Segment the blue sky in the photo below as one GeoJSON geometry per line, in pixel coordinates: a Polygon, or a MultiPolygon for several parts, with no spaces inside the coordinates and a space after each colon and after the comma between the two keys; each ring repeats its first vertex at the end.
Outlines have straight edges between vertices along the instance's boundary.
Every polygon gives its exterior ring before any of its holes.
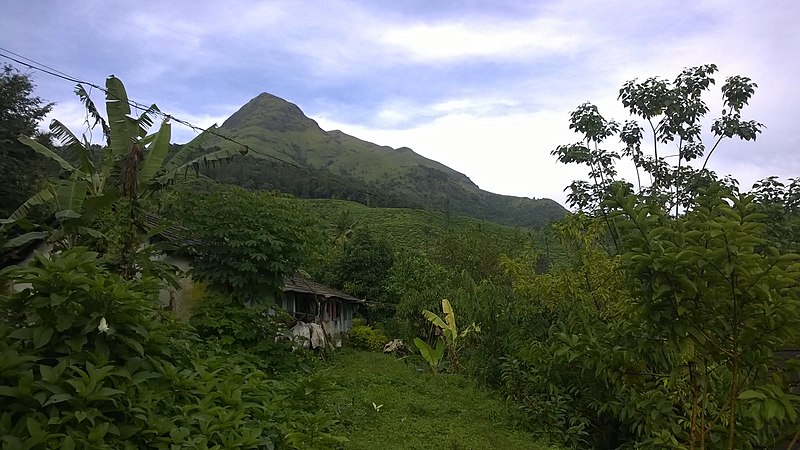
{"type": "MultiPolygon", "coordinates": [[[[503,194],[564,200],[563,188],[585,171],[559,165],[549,153],[556,146],[577,140],[568,130],[568,113],[585,100],[595,103],[606,117],[622,121],[628,117],[616,98],[620,85],[631,78],[657,76],[673,79],[684,67],[710,63],[718,64],[717,89],[707,95],[712,119],[721,110],[719,87],[727,76],[739,74],[751,77],[760,86],[745,115],[768,126],[756,143],[723,142],[709,165],[720,174],[734,174],[745,188],[766,175],[800,176],[795,121],[800,115],[799,75],[800,35],[795,31],[800,5],[794,1],[755,2],[710,0],[645,2],[641,1],[323,1],[83,1],[79,2],[6,0],[0,20],[0,46],[99,85],[111,73],[122,79],[132,100],[158,104],[163,111],[203,126],[219,123],[260,92],[272,93],[296,104],[325,130],[338,129],[381,145],[406,146],[466,174],[482,188],[503,194]]],[[[31,71],[41,97],[57,103],[52,114],[80,133],[84,116],[70,83],[31,71]]],[[[174,142],[191,139],[192,131],[175,126],[174,142]]],[[[623,164],[621,174],[632,177],[630,168],[623,164]]]]}

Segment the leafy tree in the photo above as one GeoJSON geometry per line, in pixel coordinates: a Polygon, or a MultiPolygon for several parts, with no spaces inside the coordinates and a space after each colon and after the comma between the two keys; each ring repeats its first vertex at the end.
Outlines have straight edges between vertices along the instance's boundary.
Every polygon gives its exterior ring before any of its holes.
{"type": "Polygon", "coordinates": [[[717,177],[705,168],[711,156],[724,139],[736,137],[745,141],[755,140],[764,124],[742,118],[742,111],[758,87],[750,78],[739,76],[728,77],[722,87],[723,107],[720,117],[714,120],[710,131],[716,140],[708,153],[701,137],[702,131],[701,122],[709,110],[701,95],[716,82],[711,76],[717,71],[717,65],[709,64],[683,70],[672,82],[654,76],[641,82],[634,79],[625,83],[619,92],[619,98],[630,114],[647,123],[652,140],[652,157],[642,150],[646,131],[636,119],[626,121],[622,127],[602,117],[595,106],[587,103],[579,106],[570,116],[570,128],[581,134],[582,142],[560,146],[551,152],[560,162],[587,165],[592,183],[577,180],[570,185],[569,203],[580,210],[603,213],[602,201],[611,195],[612,190],[621,186],[634,187],[623,180],[617,180],[614,162],[622,155],[631,159],[637,171],[637,191],[677,215],[681,208],[689,208],[697,189],[709,185],[717,177]],[[624,147],[620,152],[600,148],[599,144],[617,133],[624,147]],[[687,164],[705,156],[701,169],[695,169],[687,164]],[[663,145],[675,145],[675,155],[665,155],[663,145]],[[649,174],[650,185],[645,185],[641,177],[642,172],[649,174]],[[676,164],[667,162],[668,157],[675,158],[676,164]]]}
{"type": "Polygon", "coordinates": [[[786,391],[786,380],[777,375],[780,367],[775,351],[797,345],[800,322],[800,297],[796,288],[800,275],[799,254],[780,254],[777,249],[767,248],[759,235],[764,226],[752,197],[732,194],[716,187],[702,194],[694,210],[681,219],[669,219],[663,210],[644,204],[632,195],[614,197],[621,208],[619,225],[626,230],[622,263],[632,281],[632,304],[640,312],[637,331],[661,343],[672,352],[672,360],[660,362],[663,376],[676,375],[676,363],[682,365],[681,382],[673,384],[674,401],[682,401],[684,433],[676,437],[692,448],[704,448],[724,436],[729,449],[766,442],[787,422],[796,422],[797,398],[786,391]]]}
{"type": "MultiPolygon", "coordinates": [[[[526,275],[526,260],[504,259],[516,295],[522,295],[552,317],[545,335],[527,343],[517,338],[507,348],[509,355],[502,365],[504,388],[536,421],[553,424],[574,447],[615,448],[757,448],[776,445],[784,430],[797,428],[799,398],[788,391],[788,372],[777,350],[797,347],[799,341],[800,297],[797,288],[800,256],[772,248],[774,236],[764,223],[778,223],[773,215],[791,211],[794,190],[771,178],[756,184],[752,196],[739,194],[735,179],[720,179],[705,168],[710,156],[725,138],[755,139],[764,125],[740,117],[756,86],[748,77],[729,77],[722,89],[724,109],[710,129],[716,140],[708,153],[701,139],[701,120],[709,110],[700,97],[714,83],[715,65],[685,69],[673,82],[655,78],[625,83],[619,94],[624,106],[648,126],[652,137],[652,156],[642,151],[645,130],[637,121],[628,121],[618,130],[589,104],[580,106],[571,116],[571,127],[582,134],[583,142],[558,148],[553,152],[562,162],[586,164],[592,182],[573,182],[570,202],[591,216],[578,215],[558,225],[572,237],[563,247],[569,250],[568,266],[553,268],[547,275],[526,275]],[[615,177],[615,153],[601,152],[600,145],[617,130],[625,147],[621,154],[632,159],[637,169],[637,187],[615,177]],[[604,234],[597,224],[603,222],[616,247],[598,252],[604,234]],[[678,154],[664,155],[666,145],[675,146],[678,154]],[[689,164],[704,157],[703,167],[696,169],[689,164]],[[649,186],[641,177],[649,174],[649,186]],[[595,232],[585,232],[587,223],[595,232]]],[[[525,308],[527,324],[540,322],[534,308],[525,308]]]]}
{"type": "Polygon", "coordinates": [[[766,214],[764,236],[771,245],[786,251],[800,252],[800,178],[789,178],[785,184],[775,176],[771,176],[755,183],[749,193],[757,204],[759,212],[766,214]]]}
{"type": "Polygon", "coordinates": [[[11,66],[5,65],[0,73],[0,173],[3,173],[4,182],[0,186],[0,217],[7,217],[20,204],[31,195],[43,182],[45,177],[53,171],[52,167],[46,164],[46,160],[34,153],[17,141],[17,137],[21,134],[33,137],[43,145],[50,146],[50,137],[37,131],[38,124],[52,108],[52,103],[47,103],[39,97],[33,96],[35,86],[29,75],[21,74],[11,66]]]}
{"type": "Polygon", "coordinates": [[[198,197],[190,192],[184,192],[175,203],[175,216],[187,230],[187,243],[196,256],[193,266],[194,276],[209,283],[241,304],[269,304],[279,295],[284,276],[294,273],[302,264],[321,239],[314,221],[301,211],[292,199],[261,192],[250,192],[237,187],[229,190],[198,197]]]}
{"type": "Polygon", "coordinates": [[[387,242],[375,236],[367,228],[361,228],[356,231],[348,242],[344,245],[341,259],[338,263],[335,283],[354,295],[371,300],[382,301],[386,300],[386,285],[390,270],[394,262],[394,253],[387,242]]]}
{"type": "Polygon", "coordinates": [[[529,246],[528,237],[520,233],[507,240],[499,240],[485,232],[482,225],[465,227],[451,227],[441,232],[437,237],[430,251],[431,259],[456,273],[466,272],[477,282],[486,279],[494,279],[502,273],[497,260],[501,254],[512,254],[529,246]]]}
{"type": "Polygon", "coordinates": [[[394,318],[398,323],[400,333],[406,337],[417,336],[427,336],[430,331],[429,323],[422,314],[422,310],[434,310],[440,303],[442,298],[449,297],[452,292],[454,274],[442,265],[433,261],[423,253],[406,251],[398,253],[388,275],[386,289],[388,298],[393,302],[397,303],[394,318]]]}

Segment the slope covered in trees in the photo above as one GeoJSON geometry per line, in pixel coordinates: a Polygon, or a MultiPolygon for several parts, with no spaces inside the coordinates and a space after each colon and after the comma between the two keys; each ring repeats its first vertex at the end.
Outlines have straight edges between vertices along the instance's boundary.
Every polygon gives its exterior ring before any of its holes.
{"type": "MultiPolygon", "coordinates": [[[[437,162],[423,157],[408,148],[395,149],[370,143],[338,131],[324,131],[295,105],[272,95],[263,93],[250,101],[223,123],[218,132],[249,146],[252,151],[248,155],[225,166],[209,169],[205,173],[221,181],[237,184],[250,189],[277,190],[305,198],[337,198],[355,201],[371,206],[429,209],[470,216],[512,226],[539,227],[562,217],[567,211],[551,199],[532,199],[499,195],[481,190],[468,177],[437,162]]],[[[237,148],[235,143],[210,135],[203,145],[207,148],[237,148]]]]}

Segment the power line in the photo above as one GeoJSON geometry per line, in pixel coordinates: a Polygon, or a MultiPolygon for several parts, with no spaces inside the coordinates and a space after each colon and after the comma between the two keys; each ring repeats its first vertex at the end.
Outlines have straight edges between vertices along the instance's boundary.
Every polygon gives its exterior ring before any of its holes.
{"type": "MultiPolygon", "coordinates": [[[[27,57],[4,48],[0,46],[0,56],[29,68],[67,81],[92,87],[119,101],[125,101],[129,106],[147,111],[150,107],[143,103],[129,99],[123,99],[110,92],[106,88],[94,83],[86,81],[27,57]]],[[[300,171],[310,178],[316,181],[322,181],[311,173],[309,169],[265,152],[257,151],[250,146],[235,139],[220,133],[213,129],[199,126],[154,108],[153,112],[167,120],[173,121],[191,129],[198,134],[207,133],[244,148],[249,152],[274,160],[300,171]]],[[[353,192],[368,195],[389,202],[387,198],[379,194],[347,185],[340,180],[333,176],[328,176],[329,180],[346,188],[353,192]]],[[[278,149],[272,149],[292,159],[292,156],[278,149]]]]}

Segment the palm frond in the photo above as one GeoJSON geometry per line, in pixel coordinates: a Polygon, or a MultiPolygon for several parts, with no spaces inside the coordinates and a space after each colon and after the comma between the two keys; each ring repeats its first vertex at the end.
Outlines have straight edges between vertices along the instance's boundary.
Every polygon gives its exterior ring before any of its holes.
{"type": "Polygon", "coordinates": [[[235,155],[243,155],[247,153],[246,149],[241,151],[230,149],[221,149],[201,156],[179,165],[171,165],[174,158],[169,162],[170,166],[163,175],[159,177],[157,181],[162,185],[166,185],[175,179],[179,173],[193,169],[197,174],[201,166],[205,168],[218,162],[223,163],[229,163],[235,155]]]}
{"type": "Polygon", "coordinates": [[[59,121],[54,119],[50,125],[50,129],[52,136],[62,144],[62,151],[66,159],[74,164],[78,164],[83,172],[88,173],[95,173],[95,167],[94,162],[91,156],[88,142],[82,142],[64,125],[59,121]]]}
{"type": "Polygon", "coordinates": [[[47,237],[49,233],[45,231],[36,231],[32,232],[29,232],[8,240],[8,241],[3,244],[2,248],[13,248],[20,247],[32,241],[39,240],[43,239],[47,237]]]}
{"type": "Polygon", "coordinates": [[[164,168],[169,171],[177,167],[182,166],[187,162],[192,153],[198,150],[201,150],[204,142],[212,136],[217,131],[218,127],[215,123],[206,130],[187,143],[165,164],[164,168]]]}
{"type": "Polygon", "coordinates": [[[147,132],[153,125],[155,121],[155,117],[160,114],[160,111],[156,104],[152,104],[148,109],[141,113],[137,120],[136,118],[138,130],[138,137],[142,138],[146,136],[147,132]]]}

